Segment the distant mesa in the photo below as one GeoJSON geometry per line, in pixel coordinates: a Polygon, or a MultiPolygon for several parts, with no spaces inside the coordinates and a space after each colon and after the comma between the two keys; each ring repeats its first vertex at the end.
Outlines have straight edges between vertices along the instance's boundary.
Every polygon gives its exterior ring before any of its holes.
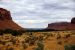
{"type": "Polygon", "coordinates": [[[0,8],[0,30],[3,29],[11,29],[16,30],[23,29],[13,21],[11,16],[10,11],[7,10],[3,8],[0,8]]]}
{"type": "Polygon", "coordinates": [[[75,30],[75,18],[73,18],[72,17],[71,22],[60,22],[48,24],[48,27],[45,29],[49,29],[60,30],[75,30]]]}

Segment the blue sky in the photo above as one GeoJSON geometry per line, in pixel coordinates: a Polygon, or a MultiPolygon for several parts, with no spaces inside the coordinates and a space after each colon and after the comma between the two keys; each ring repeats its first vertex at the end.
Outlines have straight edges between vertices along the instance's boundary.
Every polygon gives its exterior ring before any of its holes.
{"type": "Polygon", "coordinates": [[[75,15],[75,0],[0,0],[0,7],[10,10],[11,12],[12,17],[15,22],[21,26],[25,28],[46,28],[47,27],[49,23],[57,22],[64,21],[70,22],[71,18],[73,18],[75,15]]]}

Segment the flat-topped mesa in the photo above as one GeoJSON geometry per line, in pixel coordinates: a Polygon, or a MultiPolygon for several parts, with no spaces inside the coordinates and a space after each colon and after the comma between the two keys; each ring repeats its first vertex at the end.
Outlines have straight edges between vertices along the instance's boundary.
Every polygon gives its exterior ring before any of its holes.
{"type": "Polygon", "coordinates": [[[60,30],[75,30],[75,17],[71,19],[71,22],[60,22],[48,24],[48,27],[45,29],[49,29],[60,30]]]}
{"type": "Polygon", "coordinates": [[[6,10],[7,9],[0,8],[0,20],[12,20],[11,16],[10,11],[6,10]]]}

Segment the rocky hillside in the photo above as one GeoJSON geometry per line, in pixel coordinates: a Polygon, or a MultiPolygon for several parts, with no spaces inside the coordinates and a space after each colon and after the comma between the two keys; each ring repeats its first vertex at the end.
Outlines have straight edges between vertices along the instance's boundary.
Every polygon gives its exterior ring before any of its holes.
{"type": "Polygon", "coordinates": [[[11,16],[10,11],[6,10],[7,9],[0,8],[0,30],[5,29],[11,29],[16,30],[23,29],[13,21],[11,16]]]}

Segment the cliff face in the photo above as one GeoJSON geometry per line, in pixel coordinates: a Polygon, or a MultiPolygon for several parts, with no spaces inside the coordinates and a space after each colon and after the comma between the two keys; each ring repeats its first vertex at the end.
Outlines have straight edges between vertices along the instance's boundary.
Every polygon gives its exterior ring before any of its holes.
{"type": "Polygon", "coordinates": [[[75,30],[75,18],[72,18],[71,23],[69,22],[61,22],[48,24],[48,27],[45,29],[49,29],[60,30],[75,30]]]}
{"type": "Polygon", "coordinates": [[[0,20],[3,20],[1,21],[6,20],[12,20],[11,16],[10,11],[5,10],[7,9],[0,8],[0,20]]]}
{"type": "Polygon", "coordinates": [[[11,16],[10,11],[6,10],[7,9],[0,8],[0,29],[11,29],[16,30],[23,29],[13,21],[11,16]]]}
{"type": "Polygon", "coordinates": [[[48,25],[47,29],[51,29],[58,30],[75,30],[75,24],[68,23],[64,23],[62,22],[60,23],[54,23],[48,24],[48,25]]]}

